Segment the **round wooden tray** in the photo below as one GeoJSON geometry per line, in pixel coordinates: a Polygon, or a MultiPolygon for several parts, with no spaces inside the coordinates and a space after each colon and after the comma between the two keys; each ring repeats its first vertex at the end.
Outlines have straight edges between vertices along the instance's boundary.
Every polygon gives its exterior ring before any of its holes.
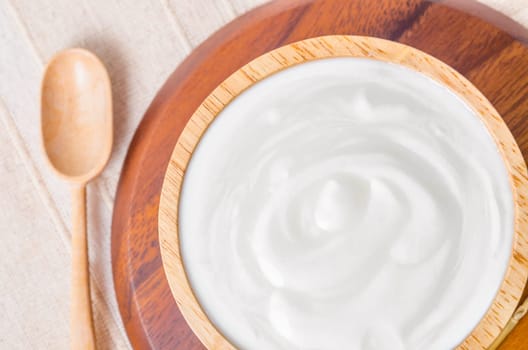
{"type": "MultiPolygon", "coordinates": [[[[415,0],[406,1],[394,0],[363,1],[323,0],[276,1],[259,8],[230,23],[194,51],[172,75],[150,106],[133,140],[124,166],[117,193],[112,228],[112,260],[116,292],[123,321],[133,346],[139,349],[200,349],[204,348],[185,323],[172,296],[162,268],[158,238],[157,215],[163,177],[177,138],[190,117],[206,96],[221,82],[244,64],[268,51],[292,42],[316,36],[331,34],[353,34],[374,36],[398,41],[425,51],[455,68],[478,87],[501,114],[512,131],[525,157],[528,153],[528,119],[523,117],[528,113],[528,50],[522,43],[528,43],[528,33],[503,16],[473,4],[464,10],[478,13],[501,26],[501,30],[466,13],[439,4],[415,0]]],[[[528,319],[524,318],[503,345],[502,349],[528,349],[528,319]]]]}

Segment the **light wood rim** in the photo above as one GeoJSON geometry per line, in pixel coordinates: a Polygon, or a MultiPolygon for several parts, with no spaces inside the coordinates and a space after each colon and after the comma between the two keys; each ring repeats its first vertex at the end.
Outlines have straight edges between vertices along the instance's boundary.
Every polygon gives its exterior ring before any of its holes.
{"type": "Polygon", "coordinates": [[[180,252],[178,229],[178,208],[179,196],[185,172],[193,152],[207,128],[224,107],[243,91],[259,81],[283,69],[303,62],[332,57],[361,57],[396,63],[422,73],[448,87],[466,102],[480,117],[492,135],[506,164],[514,202],[514,235],[511,256],[505,277],[491,307],[469,336],[456,349],[486,349],[500,333],[512,315],[521,297],[528,275],[528,176],[525,162],[517,144],[505,123],[493,106],[472,83],[452,68],[435,58],[421,51],[399,43],[373,37],[334,35],[308,39],[287,45],[269,52],[257,58],[234,73],[223,82],[205,99],[192,116],[180,135],[173,152],[165,176],[160,201],[158,222],[160,246],[163,265],[172,293],[186,321],[207,349],[236,349],[210,321],[198,302],[192,290],[185,272],[180,252]]]}

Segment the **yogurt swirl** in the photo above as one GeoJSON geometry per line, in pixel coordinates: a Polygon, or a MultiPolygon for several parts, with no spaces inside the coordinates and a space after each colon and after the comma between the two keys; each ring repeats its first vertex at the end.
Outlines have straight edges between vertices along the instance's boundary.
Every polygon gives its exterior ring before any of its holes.
{"type": "Polygon", "coordinates": [[[209,318],[238,348],[250,349],[452,349],[468,335],[491,304],[505,272],[513,235],[512,198],[505,167],[489,133],[476,115],[453,93],[421,74],[393,64],[358,58],[334,58],[302,64],[277,74],[253,86],[227,106],[205,134],[194,153],[185,176],[180,204],[179,229],[184,262],[192,287],[209,318]]]}

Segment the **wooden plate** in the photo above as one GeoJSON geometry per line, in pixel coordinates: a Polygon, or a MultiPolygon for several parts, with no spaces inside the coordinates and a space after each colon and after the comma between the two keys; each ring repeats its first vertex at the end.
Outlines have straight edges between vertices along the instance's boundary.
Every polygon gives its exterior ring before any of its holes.
{"type": "MultiPolygon", "coordinates": [[[[272,49],[295,41],[326,34],[359,34],[391,39],[416,47],[442,60],[456,69],[477,86],[494,105],[513,132],[524,155],[528,154],[527,118],[523,118],[528,110],[528,50],[522,44],[528,37],[524,31],[496,13],[494,18],[516,35],[516,39],[486,22],[459,11],[438,4],[413,0],[404,3],[398,0],[364,1],[318,0],[297,0],[271,3],[251,12],[228,25],[205,42],[175,71],[151,105],[132,142],[119,185],[114,212],[112,244],[114,281],[121,314],[131,341],[135,348],[166,348],[197,349],[203,347],[187,326],[177,308],[162,270],[157,231],[157,215],[162,181],[172,150],[184,125],[202,101],[220,82],[249,61],[272,49]]],[[[504,344],[504,349],[527,349],[528,320],[524,319],[504,344]]],[[[486,11],[483,15],[488,16],[493,12],[486,11]]]]}

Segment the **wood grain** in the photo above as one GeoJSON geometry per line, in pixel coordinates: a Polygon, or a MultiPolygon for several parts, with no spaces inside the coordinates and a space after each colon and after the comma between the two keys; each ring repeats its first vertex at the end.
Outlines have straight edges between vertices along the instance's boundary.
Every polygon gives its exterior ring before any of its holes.
{"type": "MultiPolygon", "coordinates": [[[[266,52],[286,44],[311,37],[328,34],[359,34],[391,39],[416,47],[441,59],[462,73],[485,94],[512,129],[524,155],[528,155],[528,134],[524,132],[527,125],[523,116],[528,98],[527,49],[510,36],[483,21],[461,12],[438,4],[414,0],[403,2],[395,0],[367,1],[313,0],[294,0],[270,3],[235,20],[215,34],[193,52],[172,75],[152,103],[131,144],[121,177],[116,199],[112,229],[112,246],[114,281],[122,317],[133,347],[140,349],[199,349],[203,347],[187,326],[177,308],[162,270],[157,231],[157,215],[163,175],[179,134],[190,117],[202,101],[218,84],[243,65],[266,52]],[[509,85],[515,85],[518,89],[508,89],[509,85]],[[423,33],[432,33],[428,38],[423,33]]],[[[528,322],[524,318],[504,344],[504,349],[528,349],[528,343],[523,335],[528,332],[528,322]]],[[[495,14],[495,18],[505,18],[495,14]]]]}
{"type": "Polygon", "coordinates": [[[257,82],[281,70],[304,62],[331,57],[361,57],[399,64],[425,74],[453,91],[467,103],[477,113],[492,135],[507,166],[509,180],[512,186],[515,211],[515,222],[512,254],[505,278],[491,307],[475,329],[457,349],[486,349],[493,343],[512,316],[521,298],[528,275],[528,180],[528,176],[524,159],[508,127],[488,100],[462,75],[435,58],[411,47],[391,41],[371,37],[357,36],[324,36],[293,43],[276,49],[257,58],[238,70],[219,85],[202,103],[191,117],[179,137],[169,162],[161,193],[158,224],[160,245],[164,268],[170,287],[181,312],[194,332],[208,349],[236,349],[215,327],[205,314],[195,296],[188,281],[180,251],[178,224],[179,201],[184,175],[192,155],[202,136],[217,116],[234,98],[257,82]]]}

